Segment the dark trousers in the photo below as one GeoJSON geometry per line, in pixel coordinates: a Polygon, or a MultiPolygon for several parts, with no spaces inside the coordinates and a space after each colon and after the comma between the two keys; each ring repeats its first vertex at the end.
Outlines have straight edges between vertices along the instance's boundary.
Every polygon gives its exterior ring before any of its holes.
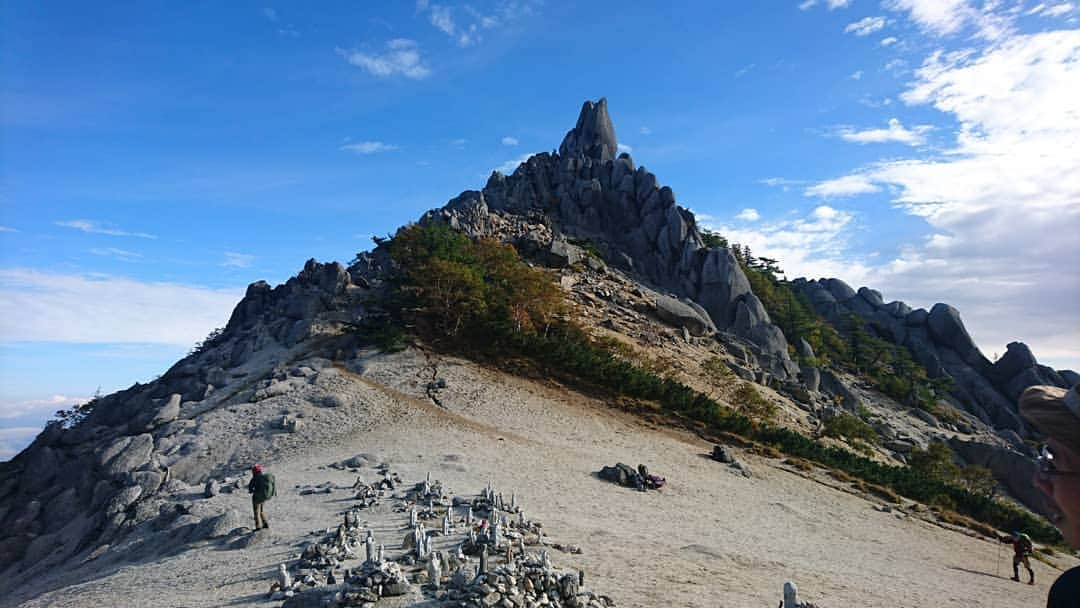
{"type": "Polygon", "coordinates": [[[255,522],[255,529],[268,528],[269,526],[265,516],[263,508],[264,502],[259,502],[253,501],[253,510],[255,522]]]}
{"type": "Polygon", "coordinates": [[[1013,564],[1014,578],[1019,580],[1019,573],[1018,568],[1021,563],[1023,564],[1030,576],[1030,580],[1034,581],[1034,574],[1032,568],[1031,568],[1029,559],[1027,555],[1014,555],[1013,564]]]}

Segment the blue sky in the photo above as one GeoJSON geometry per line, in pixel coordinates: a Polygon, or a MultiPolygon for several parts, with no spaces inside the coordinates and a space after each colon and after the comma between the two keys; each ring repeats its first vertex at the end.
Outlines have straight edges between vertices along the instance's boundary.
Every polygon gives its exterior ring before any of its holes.
{"type": "Polygon", "coordinates": [[[1069,2],[977,2],[969,0],[850,0],[609,4],[527,0],[458,2],[301,3],[40,3],[14,0],[0,5],[0,458],[10,457],[58,407],[159,375],[213,327],[222,326],[248,282],[286,280],[310,257],[346,262],[380,236],[467,189],[480,188],[495,167],[508,172],[528,154],[556,149],[584,100],[606,96],[620,142],[698,215],[699,222],[780,261],[790,276],[836,276],[919,306],[953,302],[987,356],[1018,339],[1028,342],[1042,361],[1059,368],[1080,368],[1080,277],[1075,262],[1080,256],[1080,120],[1073,97],[1080,88],[1080,8],[1069,2]]]}

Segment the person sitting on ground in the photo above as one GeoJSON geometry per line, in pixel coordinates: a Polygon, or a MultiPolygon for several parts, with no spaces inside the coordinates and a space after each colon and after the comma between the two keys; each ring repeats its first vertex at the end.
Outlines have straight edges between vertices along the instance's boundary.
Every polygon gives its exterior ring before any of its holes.
{"type": "Polygon", "coordinates": [[[276,494],[274,477],[270,473],[265,473],[263,467],[259,464],[255,464],[252,468],[252,478],[248,485],[248,492],[252,494],[252,500],[255,523],[255,530],[270,528],[264,512],[264,503],[276,494]]]}
{"type": "Polygon", "coordinates": [[[1028,585],[1034,585],[1034,573],[1030,564],[1030,557],[1033,553],[1033,545],[1029,535],[1015,531],[1009,536],[1003,537],[999,539],[1002,543],[1012,544],[1014,550],[1013,563],[1013,575],[1012,580],[1016,581],[1020,581],[1019,572],[1019,566],[1022,562],[1029,575],[1028,585]]]}
{"type": "MultiPolygon", "coordinates": [[[[1035,484],[1049,499],[1050,518],[1070,546],[1080,550],[1080,383],[1067,390],[1049,386],[1033,386],[1026,389],[1019,399],[1020,414],[1041,433],[1047,436],[1047,443],[1040,451],[1038,472],[1035,477],[1035,484]]],[[[1080,594],[1080,567],[1074,567],[1061,575],[1053,585],[1048,596],[1047,608],[1075,607],[1080,594]]]]}

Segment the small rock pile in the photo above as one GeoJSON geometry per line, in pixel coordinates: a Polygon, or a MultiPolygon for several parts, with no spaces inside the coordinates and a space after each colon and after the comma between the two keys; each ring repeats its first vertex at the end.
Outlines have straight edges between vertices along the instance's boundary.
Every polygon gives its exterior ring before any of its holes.
{"type": "Polygon", "coordinates": [[[616,606],[611,598],[582,589],[584,572],[561,572],[552,567],[546,551],[536,554],[529,554],[519,558],[514,562],[477,575],[471,579],[461,571],[451,578],[447,591],[438,597],[445,605],[464,608],[492,608],[497,607],[532,608],[536,607],[603,608],[616,606]]]}

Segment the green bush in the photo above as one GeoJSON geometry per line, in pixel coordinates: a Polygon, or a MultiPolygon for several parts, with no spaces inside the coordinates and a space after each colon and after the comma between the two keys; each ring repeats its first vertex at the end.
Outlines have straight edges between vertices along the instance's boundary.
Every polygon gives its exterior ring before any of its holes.
{"type": "Polygon", "coordinates": [[[844,438],[851,440],[860,439],[872,444],[877,444],[880,438],[871,426],[858,417],[846,412],[843,412],[824,421],[823,435],[831,437],[844,438]]]}

